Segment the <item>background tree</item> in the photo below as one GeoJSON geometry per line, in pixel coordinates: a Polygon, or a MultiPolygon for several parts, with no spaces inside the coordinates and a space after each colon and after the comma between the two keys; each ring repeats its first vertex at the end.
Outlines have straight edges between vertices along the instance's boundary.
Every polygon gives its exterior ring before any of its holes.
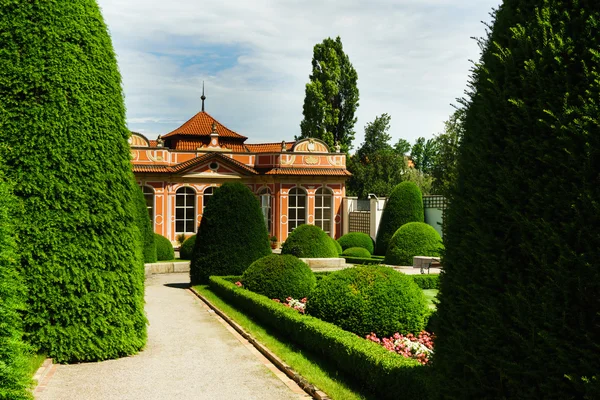
{"type": "Polygon", "coordinates": [[[408,155],[410,152],[412,147],[410,144],[410,142],[402,138],[399,138],[398,142],[394,145],[394,150],[399,154],[404,155],[408,155]]]}
{"type": "Polygon", "coordinates": [[[453,186],[446,217],[444,272],[441,276],[438,311],[439,325],[434,366],[445,398],[480,398],[549,399],[600,398],[600,263],[600,183],[600,52],[600,1],[541,1],[505,0],[496,13],[493,26],[482,46],[482,59],[474,68],[464,123],[464,135],[459,151],[457,184],[453,186]]]}
{"type": "Polygon", "coordinates": [[[436,161],[436,157],[438,152],[438,145],[435,138],[429,139],[426,140],[424,137],[419,137],[415,142],[411,149],[411,158],[416,169],[426,174],[431,174],[434,165],[436,161]]]}
{"type": "Polygon", "coordinates": [[[356,121],[355,112],[358,106],[359,94],[357,86],[357,74],[348,57],[344,52],[339,35],[335,40],[328,38],[321,43],[314,46],[312,64],[312,72],[309,77],[310,81],[306,86],[303,110],[304,119],[300,123],[301,133],[296,139],[311,137],[321,139],[332,149],[338,141],[342,152],[346,153],[351,149],[355,134],[354,125],[356,121]]]}
{"type": "Polygon", "coordinates": [[[7,165],[7,178],[14,182],[14,193],[21,200],[24,209],[17,227],[21,274],[28,291],[28,310],[23,319],[29,341],[57,362],[99,360],[135,353],[145,345],[146,321],[144,314],[144,266],[139,249],[141,239],[134,220],[134,194],[131,183],[133,178],[120,76],[110,38],[98,6],[94,0],[46,2],[18,2],[0,0],[0,83],[0,142],[6,144],[6,151],[1,151],[7,165]]]}
{"type": "Polygon", "coordinates": [[[457,167],[458,149],[464,133],[463,122],[465,112],[463,108],[459,108],[452,114],[448,120],[443,123],[445,127],[444,132],[436,137],[437,146],[438,152],[431,170],[431,175],[433,179],[432,193],[433,193],[447,196],[451,187],[456,183],[457,175],[456,169],[457,167]]]}

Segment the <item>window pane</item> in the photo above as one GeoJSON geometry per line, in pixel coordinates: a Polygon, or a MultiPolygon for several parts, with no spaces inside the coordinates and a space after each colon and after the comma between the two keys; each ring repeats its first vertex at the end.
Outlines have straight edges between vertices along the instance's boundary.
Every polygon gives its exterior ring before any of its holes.
{"type": "Polygon", "coordinates": [[[194,219],[194,213],[195,215],[194,209],[195,208],[185,208],[185,219],[194,219]]]}
{"type": "Polygon", "coordinates": [[[289,206],[291,207],[295,207],[297,203],[296,198],[295,196],[290,196],[289,199],[289,206]]]}
{"type": "Polygon", "coordinates": [[[185,196],[183,195],[177,194],[176,197],[176,206],[183,206],[185,201],[185,196]]]}
{"type": "Polygon", "coordinates": [[[316,208],[315,211],[315,217],[318,221],[319,220],[323,218],[323,210],[319,208],[316,208]]]}
{"type": "Polygon", "coordinates": [[[188,206],[192,206],[194,205],[195,195],[191,194],[192,195],[186,195],[186,205],[188,206]]]}
{"type": "Polygon", "coordinates": [[[306,201],[306,196],[302,194],[298,196],[298,207],[305,207],[306,201]]]}
{"type": "Polygon", "coordinates": [[[329,220],[323,222],[322,227],[323,230],[328,233],[331,231],[331,224],[329,220]]]}
{"type": "Polygon", "coordinates": [[[289,208],[289,215],[288,219],[293,220],[295,220],[297,215],[297,210],[295,208],[291,208],[290,210],[289,208]]]}
{"type": "Polygon", "coordinates": [[[180,220],[184,218],[184,209],[182,208],[176,208],[176,220],[180,220]]]}
{"type": "Polygon", "coordinates": [[[185,232],[189,233],[193,233],[194,231],[194,222],[193,220],[189,220],[187,221],[186,222],[186,230],[185,232]]]}
{"type": "Polygon", "coordinates": [[[184,222],[182,221],[176,221],[176,232],[184,232],[184,222]]]}
{"type": "Polygon", "coordinates": [[[330,208],[332,204],[332,197],[330,196],[326,196],[323,198],[324,202],[324,206],[330,208]]]}

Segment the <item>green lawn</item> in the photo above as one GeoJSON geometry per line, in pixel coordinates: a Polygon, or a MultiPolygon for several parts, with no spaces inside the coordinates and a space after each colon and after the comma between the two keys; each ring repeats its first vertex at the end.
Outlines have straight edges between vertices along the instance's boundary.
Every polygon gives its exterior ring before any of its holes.
{"type": "Polygon", "coordinates": [[[437,309],[434,301],[438,293],[438,289],[424,289],[423,291],[427,300],[429,308],[433,309],[437,309]]]}
{"type": "Polygon", "coordinates": [[[264,328],[247,316],[219,298],[206,284],[193,287],[239,325],[247,332],[260,342],[308,381],[327,394],[330,398],[347,400],[360,399],[369,399],[370,397],[359,393],[351,387],[351,383],[345,382],[343,378],[337,375],[337,371],[327,361],[306,352],[280,337],[274,332],[264,328]]]}
{"type": "Polygon", "coordinates": [[[29,376],[33,377],[36,372],[42,364],[46,358],[46,354],[33,354],[29,357],[28,364],[28,372],[29,376]]]}

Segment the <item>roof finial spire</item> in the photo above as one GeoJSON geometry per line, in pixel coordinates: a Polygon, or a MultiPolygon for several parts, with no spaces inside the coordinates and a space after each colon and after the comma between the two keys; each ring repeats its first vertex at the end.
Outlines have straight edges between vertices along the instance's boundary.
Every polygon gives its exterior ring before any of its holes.
{"type": "Polygon", "coordinates": [[[202,112],[206,111],[205,110],[204,102],[206,98],[206,96],[204,94],[204,82],[203,80],[202,94],[201,98],[202,102],[202,112]]]}

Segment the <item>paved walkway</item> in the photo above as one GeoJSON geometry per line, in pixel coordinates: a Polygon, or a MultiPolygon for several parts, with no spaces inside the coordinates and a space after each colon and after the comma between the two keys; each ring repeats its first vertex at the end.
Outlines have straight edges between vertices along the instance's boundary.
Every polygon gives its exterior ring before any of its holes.
{"type": "Polygon", "coordinates": [[[40,400],[63,399],[109,400],[113,399],[138,400],[194,398],[199,399],[296,399],[307,398],[292,381],[278,378],[265,360],[257,357],[257,352],[245,345],[221,323],[213,312],[188,291],[182,289],[182,284],[189,281],[189,274],[152,275],[146,282],[146,310],[149,320],[147,348],[136,356],[102,362],[55,366],[35,392],[35,397],[40,400]]]}

